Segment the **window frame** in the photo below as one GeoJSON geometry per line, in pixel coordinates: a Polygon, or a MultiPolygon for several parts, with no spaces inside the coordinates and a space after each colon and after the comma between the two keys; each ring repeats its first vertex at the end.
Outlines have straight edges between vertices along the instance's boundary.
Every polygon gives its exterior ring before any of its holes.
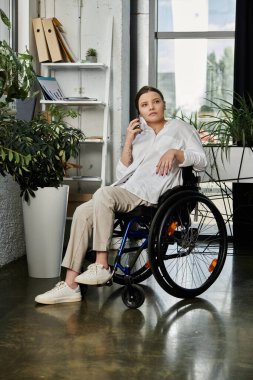
{"type": "Polygon", "coordinates": [[[179,39],[231,39],[235,40],[235,31],[203,31],[189,32],[185,31],[179,32],[158,32],[158,0],[149,0],[150,17],[149,28],[150,41],[149,52],[149,63],[150,61],[149,70],[149,77],[151,85],[157,86],[157,79],[158,75],[157,71],[158,53],[158,41],[164,39],[168,40],[179,39]]]}

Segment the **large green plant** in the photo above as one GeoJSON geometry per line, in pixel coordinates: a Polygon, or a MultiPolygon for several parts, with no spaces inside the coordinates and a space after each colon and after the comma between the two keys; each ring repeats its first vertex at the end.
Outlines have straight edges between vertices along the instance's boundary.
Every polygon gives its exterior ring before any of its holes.
{"type": "Polygon", "coordinates": [[[52,186],[57,187],[62,183],[65,173],[65,164],[71,157],[75,157],[78,153],[78,148],[80,140],[84,139],[83,133],[79,130],[68,125],[60,118],[56,121],[49,122],[42,117],[30,122],[20,120],[16,120],[13,116],[0,113],[0,174],[4,175],[8,174],[12,175],[14,180],[19,184],[22,195],[28,200],[30,195],[34,197],[36,190],[40,187],[52,186]]]}

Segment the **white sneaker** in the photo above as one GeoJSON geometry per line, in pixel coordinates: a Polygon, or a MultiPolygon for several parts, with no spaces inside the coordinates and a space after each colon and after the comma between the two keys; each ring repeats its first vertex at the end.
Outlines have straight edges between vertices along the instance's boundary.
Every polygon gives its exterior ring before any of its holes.
{"type": "Polygon", "coordinates": [[[104,284],[112,278],[112,274],[109,267],[109,269],[104,268],[101,264],[97,264],[95,263],[88,266],[87,270],[75,278],[75,281],[82,284],[93,285],[100,285],[104,284]]]}
{"type": "Polygon", "coordinates": [[[74,302],[81,301],[82,298],[80,288],[79,286],[75,289],[70,288],[64,281],[61,281],[56,284],[54,288],[44,293],[39,295],[35,297],[35,302],[45,304],[53,304],[65,302],[74,302]]]}

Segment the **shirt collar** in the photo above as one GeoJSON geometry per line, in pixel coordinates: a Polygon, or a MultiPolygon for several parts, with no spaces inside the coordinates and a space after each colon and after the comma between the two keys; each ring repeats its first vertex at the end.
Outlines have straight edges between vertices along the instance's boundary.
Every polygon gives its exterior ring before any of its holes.
{"type": "MultiPolygon", "coordinates": [[[[153,130],[152,131],[154,130],[148,125],[143,117],[140,117],[140,119],[143,131],[147,130],[149,131],[153,130]]],[[[164,129],[168,127],[168,126],[171,121],[171,118],[170,120],[166,120],[166,123],[165,121],[164,127],[160,132],[164,130],[164,129]]]]}

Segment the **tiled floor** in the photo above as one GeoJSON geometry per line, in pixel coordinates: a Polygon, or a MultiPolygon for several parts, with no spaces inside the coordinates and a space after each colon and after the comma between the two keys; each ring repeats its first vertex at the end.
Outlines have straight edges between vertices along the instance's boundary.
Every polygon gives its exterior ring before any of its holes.
{"type": "Polygon", "coordinates": [[[34,296],[53,286],[57,279],[41,279],[29,278],[27,274],[26,260],[23,258],[5,267],[0,270],[0,379],[9,380],[59,379],[106,380],[143,379],[148,380],[159,379],[178,380],[253,380],[253,256],[229,255],[222,273],[216,283],[200,297],[194,300],[182,300],[171,297],[160,288],[153,278],[147,280],[144,286],[146,297],[144,304],[137,310],[127,309],[121,299],[121,289],[117,284],[110,287],[89,287],[85,299],[79,303],[43,306],[34,305],[34,296]]]}

